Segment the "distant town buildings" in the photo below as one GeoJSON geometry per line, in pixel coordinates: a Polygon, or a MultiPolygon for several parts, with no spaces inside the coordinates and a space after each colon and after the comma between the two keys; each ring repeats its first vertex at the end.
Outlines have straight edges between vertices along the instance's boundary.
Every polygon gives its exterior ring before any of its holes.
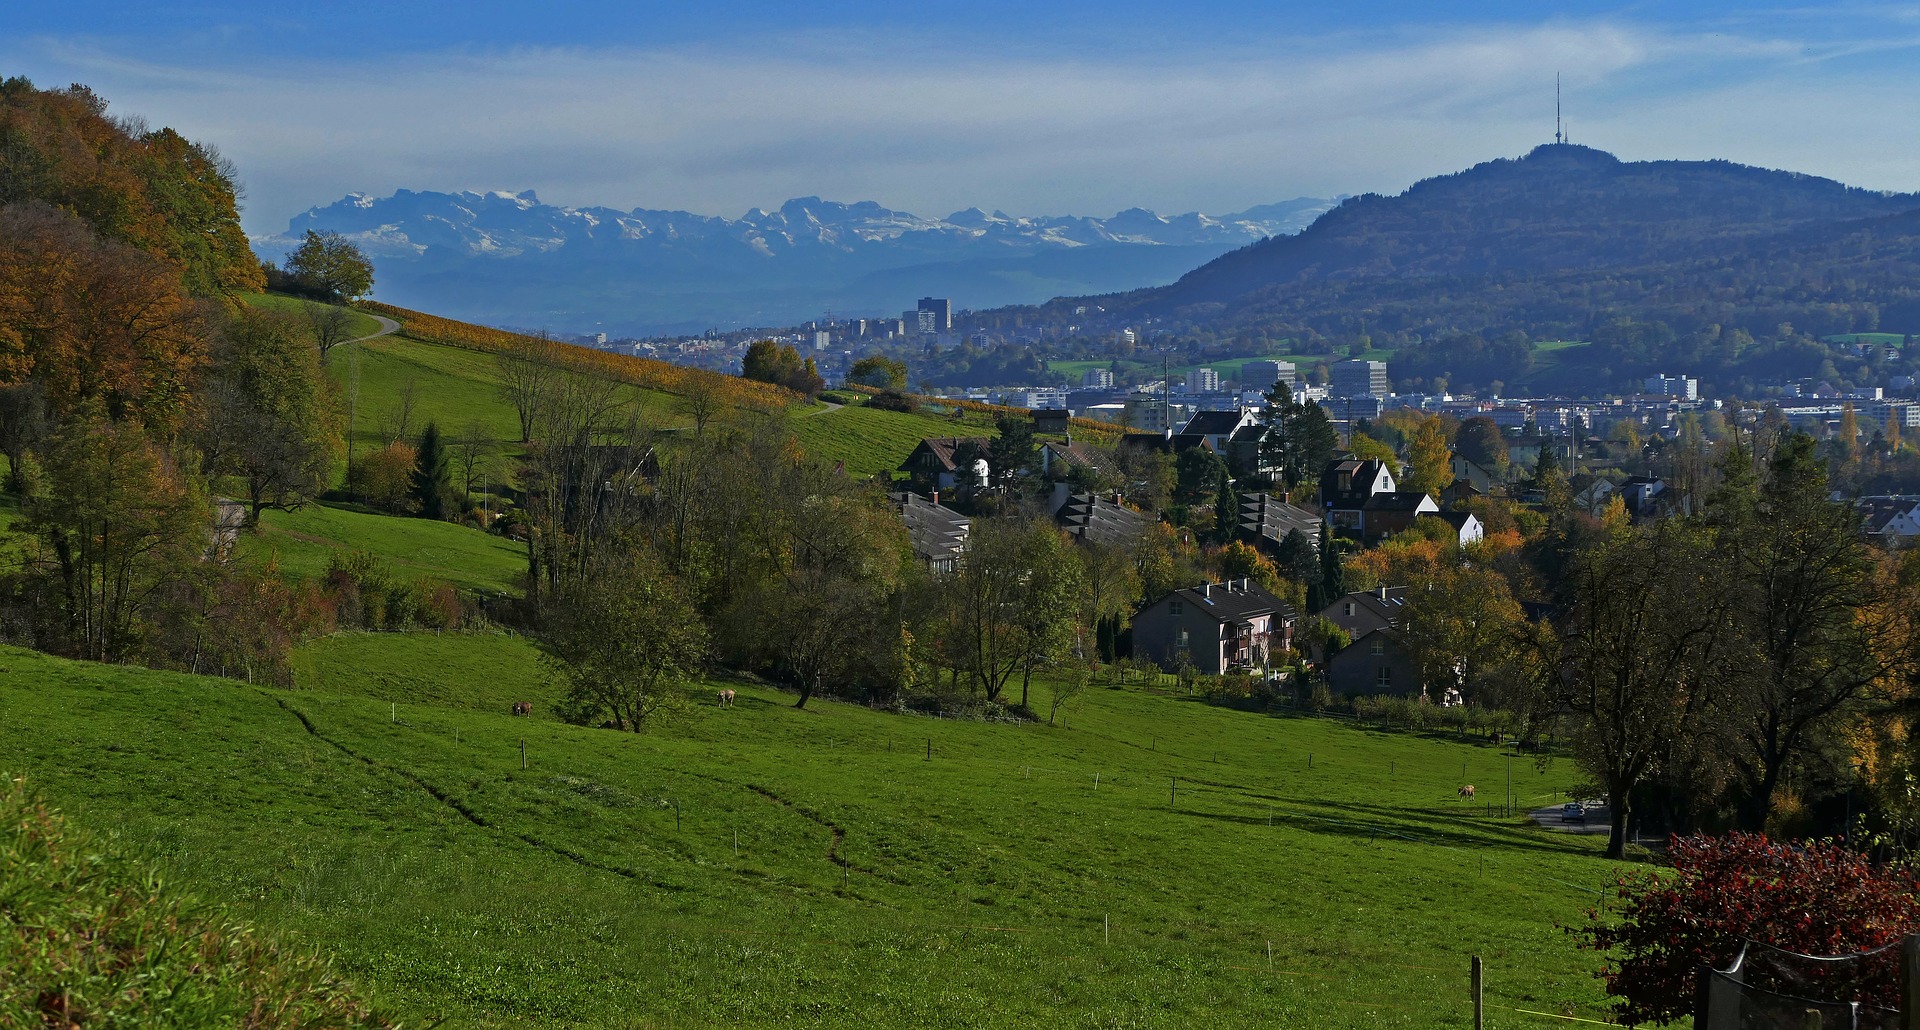
{"type": "Polygon", "coordinates": [[[1083,374],[1082,381],[1083,387],[1094,389],[1111,389],[1114,385],[1114,376],[1111,368],[1090,368],[1083,374]]]}
{"type": "Polygon", "coordinates": [[[1694,378],[1668,376],[1661,373],[1645,379],[1645,392],[1652,395],[1667,396],[1688,400],[1698,400],[1698,380],[1694,378]]]}
{"type": "Polygon", "coordinates": [[[1201,368],[1191,370],[1186,373],[1186,389],[1188,393],[1210,393],[1217,392],[1220,388],[1220,378],[1217,372],[1210,368],[1201,368]]]}
{"type": "Polygon", "coordinates": [[[1114,338],[1114,342],[1118,345],[1130,347],[1134,345],[1138,342],[1138,337],[1134,330],[1127,328],[1116,332],[1114,338]]]}
{"type": "Polygon", "coordinates": [[[953,327],[952,306],[950,299],[926,297],[919,299],[916,312],[921,334],[941,334],[950,333],[953,327]]]}
{"type": "Polygon", "coordinates": [[[1264,393],[1271,390],[1276,382],[1285,381],[1290,388],[1296,389],[1300,385],[1296,368],[1292,362],[1271,360],[1257,360],[1244,363],[1241,368],[1240,382],[1243,387],[1264,393]]]}
{"type": "Polygon", "coordinates": [[[1331,369],[1329,396],[1338,398],[1385,397],[1390,391],[1386,362],[1354,359],[1337,363],[1331,369]]]}

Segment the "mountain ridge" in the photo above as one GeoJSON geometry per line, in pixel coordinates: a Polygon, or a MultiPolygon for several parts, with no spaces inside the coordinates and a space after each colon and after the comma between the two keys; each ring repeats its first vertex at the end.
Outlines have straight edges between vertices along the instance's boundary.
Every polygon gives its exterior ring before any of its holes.
{"type": "Polygon", "coordinates": [[[736,219],[667,210],[545,204],[534,191],[398,191],[384,198],[357,193],[297,215],[282,234],[254,238],[255,249],[270,260],[288,253],[307,229],[340,232],[374,258],[382,298],[498,324],[620,325],[657,328],[673,324],[784,324],[816,317],[822,305],[853,314],[880,316],[897,312],[925,293],[952,297],[965,308],[1038,302],[1076,285],[1132,286],[1143,277],[1167,280],[1209,256],[1273,234],[1297,231],[1337,201],[1303,197],[1218,217],[1192,212],[1166,217],[1136,206],[1109,216],[1015,216],[968,207],[943,218],[928,218],[868,201],[845,203],[809,196],[790,199],[775,209],[752,208],[736,219]]]}

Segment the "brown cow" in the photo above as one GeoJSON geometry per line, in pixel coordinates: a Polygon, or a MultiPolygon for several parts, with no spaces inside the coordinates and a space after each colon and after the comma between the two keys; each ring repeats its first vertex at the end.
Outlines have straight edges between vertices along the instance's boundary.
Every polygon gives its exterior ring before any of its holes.
{"type": "Polygon", "coordinates": [[[1475,797],[1475,787],[1470,784],[1459,787],[1458,794],[1461,799],[1470,800],[1475,797]]]}
{"type": "Polygon", "coordinates": [[[512,714],[517,717],[520,716],[530,716],[532,706],[530,702],[520,701],[512,704],[512,714]]]}
{"type": "Polygon", "coordinates": [[[735,697],[735,691],[731,689],[724,689],[718,692],[717,697],[718,704],[722,707],[732,707],[735,697]]]}

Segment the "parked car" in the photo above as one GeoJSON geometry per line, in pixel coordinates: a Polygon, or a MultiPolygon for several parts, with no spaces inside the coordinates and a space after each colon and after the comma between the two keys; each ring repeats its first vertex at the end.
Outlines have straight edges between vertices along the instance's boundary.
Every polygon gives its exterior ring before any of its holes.
{"type": "Polygon", "coordinates": [[[1569,802],[1562,806],[1562,819],[1564,823],[1586,823],[1586,808],[1579,802],[1569,802]]]}

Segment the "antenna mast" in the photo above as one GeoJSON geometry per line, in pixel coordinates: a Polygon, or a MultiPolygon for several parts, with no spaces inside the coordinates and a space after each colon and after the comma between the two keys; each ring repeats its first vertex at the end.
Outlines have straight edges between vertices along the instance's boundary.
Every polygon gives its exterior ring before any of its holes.
{"type": "Polygon", "coordinates": [[[1556,71],[1556,129],[1555,138],[1556,144],[1564,143],[1564,135],[1562,126],[1561,107],[1561,74],[1556,71]]]}

